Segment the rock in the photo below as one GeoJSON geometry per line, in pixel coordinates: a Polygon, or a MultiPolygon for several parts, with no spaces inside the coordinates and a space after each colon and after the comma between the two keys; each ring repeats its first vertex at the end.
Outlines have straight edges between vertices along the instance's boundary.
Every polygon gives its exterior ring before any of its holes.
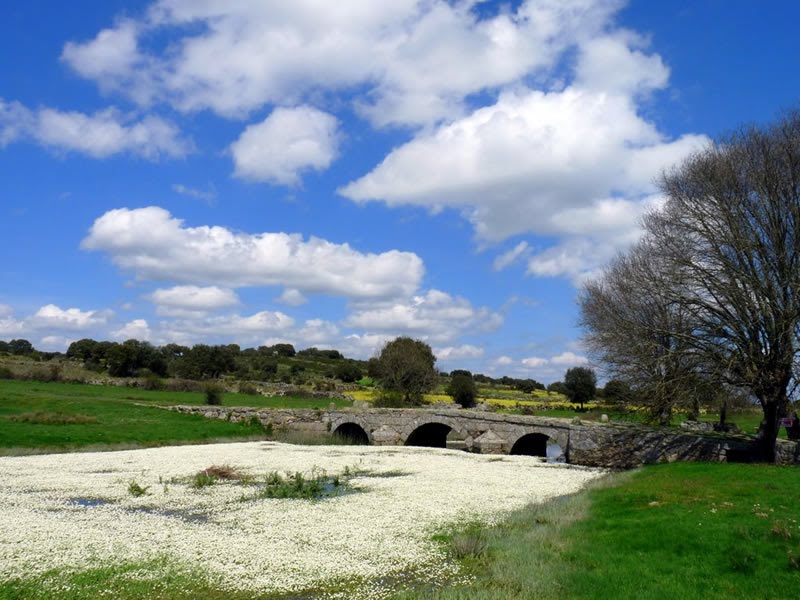
{"type": "Polygon", "coordinates": [[[358,410],[362,410],[371,408],[371,406],[369,402],[361,400],[354,400],[352,408],[358,410]]]}
{"type": "Polygon", "coordinates": [[[487,430],[487,431],[474,440],[472,446],[473,450],[482,454],[503,454],[504,452],[505,441],[491,430],[487,430]]]}
{"type": "Polygon", "coordinates": [[[687,431],[691,431],[710,432],[715,430],[714,424],[709,422],[704,422],[691,420],[687,420],[680,424],[680,428],[687,431]]]}
{"type": "Polygon", "coordinates": [[[600,417],[600,422],[603,423],[607,423],[609,420],[609,418],[607,414],[602,414],[600,417]]]}

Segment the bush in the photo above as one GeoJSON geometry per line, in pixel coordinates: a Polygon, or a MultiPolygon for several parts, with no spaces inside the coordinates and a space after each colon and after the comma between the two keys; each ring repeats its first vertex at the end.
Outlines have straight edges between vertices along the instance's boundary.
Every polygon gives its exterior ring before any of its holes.
{"type": "Polygon", "coordinates": [[[464,371],[458,371],[452,378],[450,383],[446,389],[446,393],[452,397],[454,402],[465,408],[469,408],[474,407],[476,402],[477,390],[471,373],[464,371]]]}
{"type": "Polygon", "coordinates": [[[13,372],[10,368],[2,366],[0,366],[0,379],[14,379],[15,377],[13,372]]]}
{"type": "Polygon", "coordinates": [[[345,362],[336,367],[334,374],[336,378],[346,383],[352,383],[358,381],[362,376],[361,370],[356,364],[345,362]]]}
{"type": "Polygon", "coordinates": [[[142,379],[141,384],[141,388],[147,390],[163,390],[165,387],[164,383],[160,377],[147,369],[141,369],[139,375],[142,379]]]}
{"type": "Polygon", "coordinates": [[[251,383],[241,383],[239,386],[238,391],[240,394],[253,395],[258,395],[259,392],[256,386],[251,383]]]}
{"type": "Polygon", "coordinates": [[[217,384],[210,383],[206,385],[204,389],[206,404],[209,405],[221,405],[222,403],[224,391],[222,387],[217,384]]]}

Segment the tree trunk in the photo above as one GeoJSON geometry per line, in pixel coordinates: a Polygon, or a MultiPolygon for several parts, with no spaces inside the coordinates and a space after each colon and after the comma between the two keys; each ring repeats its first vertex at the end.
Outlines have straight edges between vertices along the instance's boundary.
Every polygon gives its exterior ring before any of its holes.
{"type": "Polygon", "coordinates": [[[777,398],[773,398],[766,400],[762,400],[762,405],[764,414],[764,418],[761,423],[758,435],[761,448],[762,459],[773,464],[776,458],[776,442],[779,430],[779,414],[782,402],[777,398]]]}

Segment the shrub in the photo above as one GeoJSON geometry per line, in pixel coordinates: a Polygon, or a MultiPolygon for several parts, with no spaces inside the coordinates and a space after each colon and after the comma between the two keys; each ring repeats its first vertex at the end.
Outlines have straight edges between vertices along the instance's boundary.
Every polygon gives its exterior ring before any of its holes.
{"type": "Polygon", "coordinates": [[[469,558],[474,559],[479,558],[485,554],[488,546],[488,542],[485,531],[478,525],[468,527],[465,531],[455,534],[451,543],[451,553],[456,559],[461,560],[469,558]]]}
{"type": "Polygon", "coordinates": [[[0,366],[0,379],[14,379],[14,375],[13,371],[9,368],[8,367],[0,366]]]}
{"type": "Polygon", "coordinates": [[[142,487],[133,479],[128,486],[128,493],[135,497],[140,497],[146,495],[149,488],[149,486],[142,487]]]}
{"type": "Polygon", "coordinates": [[[474,407],[476,402],[477,390],[471,373],[464,371],[460,371],[453,376],[445,392],[452,397],[454,402],[465,408],[469,408],[474,407]]]}
{"type": "Polygon", "coordinates": [[[259,392],[257,387],[251,383],[240,383],[238,390],[240,394],[253,395],[258,395],[259,392]]]}
{"type": "Polygon", "coordinates": [[[163,390],[165,387],[163,380],[157,375],[147,369],[141,369],[138,376],[142,377],[141,388],[147,390],[163,390]]]}
{"type": "Polygon", "coordinates": [[[355,364],[348,362],[343,362],[337,366],[334,373],[336,378],[346,383],[351,383],[359,380],[362,376],[361,369],[355,364]]]}
{"type": "Polygon", "coordinates": [[[209,383],[204,387],[205,400],[207,405],[221,405],[222,403],[224,391],[222,387],[217,384],[209,383]]]}

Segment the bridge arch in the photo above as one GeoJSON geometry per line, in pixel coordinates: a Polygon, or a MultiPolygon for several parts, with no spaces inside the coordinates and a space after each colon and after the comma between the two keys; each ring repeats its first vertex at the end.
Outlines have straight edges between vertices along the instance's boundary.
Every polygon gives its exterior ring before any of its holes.
{"type": "Polygon", "coordinates": [[[511,447],[510,452],[511,455],[522,455],[546,457],[549,438],[546,434],[540,433],[527,433],[518,438],[511,447]]]}
{"type": "Polygon", "coordinates": [[[441,448],[448,448],[448,441],[455,445],[462,443],[469,437],[469,433],[454,419],[437,417],[420,421],[416,421],[405,428],[401,438],[405,446],[419,446],[441,448]]]}
{"type": "Polygon", "coordinates": [[[370,434],[370,429],[366,423],[361,419],[357,418],[342,418],[331,424],[330,430],[333,435],[342,437],[348,439],[352,443],[358,445],[368,445],[372,442],[370,434]]]}

